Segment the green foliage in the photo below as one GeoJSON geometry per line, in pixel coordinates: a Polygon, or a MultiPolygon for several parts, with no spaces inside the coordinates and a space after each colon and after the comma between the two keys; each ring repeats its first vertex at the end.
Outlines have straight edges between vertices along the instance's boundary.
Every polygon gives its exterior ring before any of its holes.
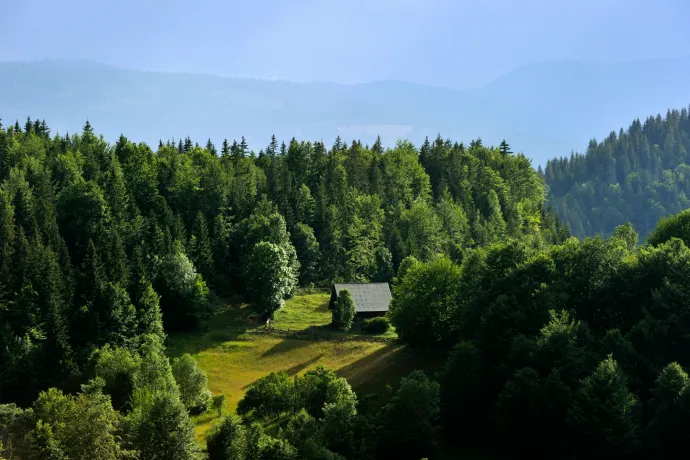
{"type": "Polygon", "coordinates": [[[247,459],[247,446],[246,431],[240,419],[236,415],[231,415],[226,417],[217,425],[212,430],[207,437],[207,451],[209,460],[243,460],[247,459]]]}
{"type": "Polygon", "coordinates": [[[422,371],[414,371],[409,376],[402,379],[395,395],[389,403],[383,407],[380,417],[382,426],[379,436],[378,452],[381,457],[408,459],[418,459],[426,456],[431,457],[435,456],[438,446],[439,384],[428,379],[422,371]]]}
{"type": "Polygon", "coordinates": [[[244,396],[239,402],[237,408],[237,413],[241,415],[249,414],[251,411],[255,411],[259,416],[264,417],[278,415],[285,412],[294,410],[296,402],[295,387],[293,380],[284,372],[273,372],[251,384],[247,390],[244,396]]]}
{"type": "Polygon", "coordinates": [[[213,395],[210,408],[214,411],[217,412],[218,416],[221,416],[226,404],[226,398],[225,394],[220,394],[216,395],[213,395]]]}
{"type": "Polygon", "coordinates": [[[209,280],[213,278],[214,263],[212,247],[207,223],[203,214],[200,210],[196,217],[189,244],[191,260],[205,279],[209,280]]]}
{"type": "Polygon", "coordinates": [[[333,452],[329,450],[325,447],[318,444],[313,440],[308,439],[303,450],[299,452],[300,458],[307,460],[345,460],[345,457],[339,454],[333,452]]]}
{"type": "MultiPolygon", "coordinates": [[[[140,391],[145,400],[147,393],[152,393],[162,392],[176,396],[179,396],[179,390],[175,381],[168,358],[164,355],[164,348],[160,338],[154,335],[144,336],[140,349],[141,363],[135,377],[135,388],[140,391]]],[[[135,391],[134,399],[137,404],[137,395],[135,391]]]]}
{"type": "Polygon", "coordinates": [[[164,459],[179,460],[203,459],[194,437],[193,423],[189,417],[183,404],[175,394],[168,394],[160,392],[153,395],[143,404],[135,409],[129,417],[129,421],[132,446],[139,451],[139,459],[144,460],[164,459]]]}
{"type": "Polygon", "coordinates": [[[161,295],[161,307],[166,328],[175,329],[181,329],[188,328],[192,325],[198,325],[209,316],[209,291],[201,275],[197,274],[195,267],[185,253],[183,247],[179,242],[175,242],[173,248],[163,259],[155,284],[156,289],[161,295]]]}
{"type": "Polygon", "coordinates": [[[656,381],[652,391],[652,397],[650,401],[651,418],[645,433],[645,442],[648,452],[653,452],[657,455],[668,457],[682,455],[686,445],[687,432],[690,422],[689,412],[690,404],[690,393],[688,376],[678,363],[671,363],[664,368],[656,381]]]}
{"type": "Polygon", "coordinates": [[[181,400],[190,413],[200,413],[205,411],[211,401],[211,393],[208,388],[208,379],[205,372],[199,368],[197,363],[192,356],[187,353],[178,358],[175,358],[172,362],[172,373],[178,386],[181,400]]]}
{"type": "Polygon", "coordinates": [[[261,241],[254,246],[247,264],[245,276],[248,290],[258,311],[270,317],[284,305],[284,299],[293,293],[297,282],[297,274],[290,262],[290,252],[283,246],[266,241],[261,241]]]}
{"type": "Polygon", "coordinates": [[[343,289],[339,291],[332,310],[332,323],[333,327],[346,332],[350,330],[356,313],[356,308],[350,292],[346,289],[343,289]]]}
{"type": "Polygon", "coordinates": [[[488,369],[479,349],[471,342],[463,341],[454,346],[440,374],[440,385],[441,421],[447,437],[455,441],[474,442],[488,427],[491,402],[489,390],[486,384],[488,377],[488,369]]]}
{"type": "Polygon", "coordinates": [[[98,231],[104,228],[110,218],[108,208],[102,191],[98,185],[92,181],[81,181],[67,187],[61,192],[58,198],[57,209],[61,233],[65,239],[68,247],[75,258],[80,262],[89,240],[96,240],[98,231]]]}
{"type": "MultiPolygon", "coordinates": [[[[586,152],[548,161],[544,170],[544,176],[550,192],[549,201],[556,212],[575,235],[579,237],[598,234],[610,235],[616,227],[630,222],[639,232],[643,239],[650,233],[660,219],[690,207],[688,196],[690,181],[687,153],[690,149],[690,126],[687,108],[680,110],[670,110],[664,115],[650,116],[645,121],[635,120],[626,131],[613,132],[601,142],[591,141],[586,152]]],[[[654,240],[659,242],[663,232],[657,230],[654,240]]]]}
{"type": "Polygon", "coordinates": [[[613,237],[619,239],[624,242],[628,250],[633,250],[637,245],[639,236],[630,222],[615,228],[613,232],[613,237]]]}
{"type": "Polygon", "coordinates": [[[436,210],[441,222],[445,240],[444,245],[446,248],[445,253],[449,254],[450,248],[456,245],[463,245],[470,242],[470,234],[469,221],[462,207],[454,201],[454,200],[446,188],[437,203],[436,210]]]}
{"type": "Polygon", "coordinates": [[[384,246],[380,246],[375,250],[374,259],[375,270],[373,272],[371,279],[372,282],[390,282],[393,278],[394,271],[393,270],[393,263],[391,251],[384,246]]]}
{"type": "Polygon", "coordinates": [[[296,449],[283,439],[277,439],[267,436],[263,436],[259,449],[259,455],[257,458],[260,460],[297,460],[298,456],[296,449]]]}
{"type": "Polygon", "coordinates": [[[300,378],[296,379],[295,386],[300,407],[305,408],[308,414],[313,417],[319,419],[323,417],[325,405],[337,403],[347,405],[353,407],[356,405],[356,396],[345,379],[339,377],[332,371],[322,366],[319,366],[307,372],[300,378]]]}
{"type": "Polygon", "coordinates": [[[682,239],[686,246],[690,243],[690,210],[686,210],[674,215],[669,216],[659,221],[655,228],[651,231],[647,238],[647,242],[653,246],[658,246],[674,238],[682,239]]]}
{"type": "Polygon", "coordinates": [[[320,427],[319,422],[311,416],[303,408],[290,417],[284,427],[280,428],[280,437],[287,440],[290,444],[296,447],[303,457],[309,441],[314,441],[315,435],[318,431],[320,427]]]}
{"type": "Polygon", "coordinates": [[[567,429],[565,422],[566,414],[571,402],[571,390],[562,379],[558,370],[554,369],[547,375],[542,377],[535,369],[526,367],[516,371],[512,379],[507,382],[496,404],[498,425],[502,435],[511,442],[516,451],[525,452],[542,452],[546,454],[556,449],[562,449],[567,429]]]}
{"type": "Polygon", "coordinates": [[[410,269],[414,268],[419,265],[419,260],[413,256],[406,256],[401,262],[398,269],[396,280],[398,281],[402,280],[410,269]]]}
{"type": "Polygon", "coordinates": [[[390,318],[400,337],[409,342],[417,344],[436,344],[449,340],[455,327],[452,321],[457,304],[457,297],[460,286],[460,269],[449,260],[444,258],[436,260],[427,264],[415,264],[407,268],[404,275],[393,288],[393,301],[390,308],[390,318]]]}
{"type": "Polygon", "coordinates": [[[365,332],[371,334],[382,334],[388,331],[391,327],[389,319],[386,317],[376,317],[365,320],[362,327],[365,332]]]}
{"type": "Polygon", "coordinates": [[[107,345],[96,351],[94,355],[94,372],[96,376],[103,379],[105,383],[104,392],[110,395],[112,401],[113,407],[117,410],[124,412],[128,407],[131,398],[137,383],[136,379],[141,363],[141,359],[139,355],[124,348],[114,348],[109,345],[107,345]]]}
{"type": "Polygon", "coordinates": [[[150,334],[158,336],[162,340],[165,338],[162,314],[159,302],[159,297],[151,283],[142,279],[138,284],[136,292],[137,296],[134,300],[134,303],[137,308],[137,315],[140,334],[145,335],[150,334]]]}
{"type": "Polygon", "coordinates": [[[318,241],[314,235],[313,229],[307,225],[300,222],[297,224],[292,232],[292,239],[294,243],[295,251],[300,264],[299,283],[304,286],[318,281],[320,276],[318,263],[321,257],[318,241]]]}
{"type": "Polygon", "coordinates": [[[424,201],[419,200],[412,203],[411,207],[403,212],[399,224],[400,234],[405,242],[403,246],[403,253],[407,256],[412,256],[420,260],[425,261],[433,259],[441,253],[442,246],[441,227],[441,221],[432,208],[424,201]]]}
{"type": "Polygon", "coordinates": [[[325,404],[323,410],[324,416],[321,428],[321,435],[327,448],[334,452],[349,456],[356,452],[356,439],[355,426],[357,413],[354,402],[350,400],[342,400],[335,402],[325,404]]]}
{"type": "Polygon", "coordinates": [[[69,458],[65,452],[63,447],[60,442],[56,439],[50,425],[39,420],[36,425],[35,429],[27,435],[29,458],[33,459],[60,460],[66,460],[69,458]]]}
{"type": "Polygon", "coordinates": [[[626,378],[614,359],[610,356],[597,366],[596,370],[584,379],[580,388],[574,398],[568,419],[579,449],[583,452],[599,456],[614,452],[623,455],[630,453],[637,441],[639,435],[638,414],[638,399],[628,391],[626,378]]]}
{"type": "Polygon", "coordinates": [[[94,458],[111,459],[125,458],[117,439],[120,416],[111,406],[110,399],[99,391],[104,382],[101,380],[90,383],[79,396],[69,396],[54,388],[41,393],[33,406],[33,415],[35,427],[28,435],[32,458],[77,459],[90,459],[94,458]]]}
{"type": "MultiPolygon", "coordinates": [[[[137,456],[141,458],[195,458],[198,454],[187,410],[206,407],[209,397],[202,372],[185,356],[170,365],[164,350],[165,331],[198,328],[209,316],[211,291],[247,296],[269,318],[300,283],[320,285],[334,281],[392,282],[394,298],[390,316],[403,341],[426,347],[432,358],[457,342],[437,385],[416,374],[403,381],[392,401],[382,395],[383,410],[360,404],[347,381],[321,367],[295,379],[277,373],[252,383],[240,405],[241,414],[293,416],[275,440],[255,425],[242,428],[236,419],[221,425],[245,440],[228,458],[371,458],[380,439],[380,458],[434,456],[439,409],[446,439],[481,442],[501,434],[517,448],[525,447],[539,424],[547,425],[543,451],[563,455],[564,406],[575,407],[564,395],[579,395],[583,379],[608,352],[630,376],[630,389],[646,403],[660,368],[675,360],[686,367],[689,253],[681,230],[661,225],[656,243],[633,252],[633,228],[621,228],[614,239],[571,240],[551,209],[544,205],[545,183],[524,155],[511,153],[507,142],[494,149],[474,140],[468,147],[440,137],[417,148],[405,140],[390,148],[337,141],[331,146],[294,140],[281,149],[277,138],[256,158],[244,142],[224,142],[219,157],[210,139],[204,150],[189,139],[161,142],[156,150],[122,137],[111,147],[87,124],[78,135],[49,137],[46,124],[33,121],[0,133],[0,402],[15,401],[26,407],[51,386],[66,392],[55,398],[68,420],[79,409],[87,415],[73,424],[104,447],[102,458],[137,456]],[[79,395],[78,384],[95,378],[79,395]]],[[[20,416],[0,405],[0,437],[7,448],[34,446],[40,458],[79,458],[80,440],[69,427],[24,411],[20,416]]],[[[668,161],[655,179],[653,199],[624,213],[644,237],[656,220],[648,217],[686,201],[680,193],[688,172],[672,160],[683,156],[669,146],[683,144],[686,115],[680,115],[675,142],[662,142],[646,128],[643,137],[654,138],[668,161]]],[[[617,195],[616,187],[590,187],[578,177],[587,205],[567,208],[576,216],[589,209],[612,231],[621,200],[598,205],[593,198],[617,195]]],[[[669,417],[652,415],[643,419],[645,447],[659,446],[654,425],[675,434],[669,417]]],[[[650,182],[636,165],[624,192],[636,194],[650,182]]],[[[554,181],[554,167],[544,173],[554,195],[563,194],[554,181]]],[[[384,319],[374,319],[366,327],[388,327],[384,319]]],[[[221,446],[234,437],[217,434],[221,446]]],[[[560,213],[573,201],[553,205],[560,213]]]]}

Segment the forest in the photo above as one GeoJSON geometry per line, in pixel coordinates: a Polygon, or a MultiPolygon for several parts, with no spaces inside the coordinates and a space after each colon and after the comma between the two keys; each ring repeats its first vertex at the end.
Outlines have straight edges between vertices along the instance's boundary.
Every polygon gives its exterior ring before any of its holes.
{"type": "Polygon", "coordinates": [[[648,117],[645,121],[635,120],[626,131],[613,132],[601,142],[591,141],[585,153],[550,160],[541,172],[549,189],[548,200],[563,222],[576,237],[598,235],[609,236],[617,226],[631,222],[644,239],[660,219],[688,208],[690,204],[690,157],[690,120],[687,108],[680,110],[669,110],[664,117],[660,115],[648,117]]]}
{"type": "Polygon", "coordinates": [[[274,138],[257,154],[244,141],[199,145],[190,139],[160,142],[156,150],[123,137],[110,146],[87,122],[79,134],[52,135],[46,121],[32,120],[0,129],[0,433],[1,458],[54,459],[433,459],[456,458],[476,450],[491,458],[525,455],[573,458],[680,456],[690,427],[690,379],[686,373],[690,298],[690,211],[668,217],[650,227],[643,246],[632,223],[616,225],[607,237],[572,238],[544,199],[558,190],[549,176],[555,162],[540,174],[523,154],[515,154],[505,141],[495,148],[476,140],[467,145],[439,138],[417,147],[402,140],[392,148],[337,140],[331,146],[292,139],[287,146],[274,138]],[[246,297],[263,320],[270,320],[299,287],[326,286],[333,282],[390,281],[394,298],[388,316],[401,342],[446,361],[439,370],[416,370],[385,391],[358,395],[346,379],[319,365],[296,377],[274,371],[250,384],[235,413],[225,417],[211,430],[204,450],[195,441],[191,415],[223,407],[223,396],[209,393],[208,378],[189,354],[170,360],[165,353],[166,336],[180,330],[202,330],[219,298],[246,297]]]}

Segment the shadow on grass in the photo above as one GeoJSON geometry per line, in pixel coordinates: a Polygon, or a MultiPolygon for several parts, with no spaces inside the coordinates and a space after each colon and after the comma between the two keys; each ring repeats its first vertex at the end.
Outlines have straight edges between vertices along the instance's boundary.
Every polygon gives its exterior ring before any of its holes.
{"type": "Polygon", "coordinates": [[[187,353],[192,354],[196,354],[215,347],[225,342],[230,341],[237,340],[241,333],[229,331],[223,332],[224,331],[202,332],[197,332],[170,334],[166,341],[166,352],[169,357],[174,358],[187,353]]]}
{"type": "Polygon", "coordinates": [[[324,313],[329,313],[330,311],[329,306],[329,302],[326,302],[322,304],[315,310],[315,312],[324,313]]]}
{"type": "Polygon", "coordinates": [[[315,363],[324,356],[324,354],[320,354],[302,363],[295,365],[291,367],[285,371],[291,377],[297,374],[308,367],[315,363]]]}
{"type": "Polygon", "coordinates": [[[402,347],[390,344],[375,351],[352,363],[341,368],[337,371],[338,375],[344,377],[354,385],[358,384],[360,380],[367,380],[378,375],[385,373],[386,368],[390,366],[392,360],[397,360],[402,347]]]}
{"type": "Polygon", "coordinates": [[[177,357],[186,353],[195,354],[217,346],[224,342],[237,340],[244,330],[256,328],[257,324],[253,320],[254,312],[250,307],[240,304],[222,304],[218,301],[214,308],[214,315],[205,323],[203,327],[197,330],[181,332],[171,332],[166,339],[166,350],[169,357],[177,357]]]}
{"type": "Polygon", "coordinates": [[[338,331],[331,327],[330,323],[329,325],[313,325],[306,328],[301,332],[308,334],[313,334],[319,336],[332,337],[336,337],[345,334],[338,331]]]}
{"type": "Polygon", "coordinates": [[[307,340],[303,340],[284,338],[272,347],[262,354],[262,357],[267,357],[276,355],[284,353],[288,353],[298,349],[309,345],[311,341],[307,340]]]}
{"type": "Polygon", "coordinates": [[[363,393],[378,392],[384,390],[387,384],[396,387],[402,377],[409,375],[414,370],[420,369],[426,372],[428,376],[433,377],[438,366],[442,362],[437,359],[429,359],[429,352],[417,351],[403,345],[392,343],[340,369],[336,372],[339,376],[344,377],[349,381],[355,390],[363,393]]]}
{"type": "MultiPolygon", "coordinates": [[[[283,371],[289,376],[292,377],[310,366],[315,363],[325,355],[320,353],[318,356],[313,357],[302,363],[293,366],[283,371]]],[[[255,381],[246,385],[242,387],[242,390],[247,390],[252,384],[256,382],[256,379],[255,381]]]]}

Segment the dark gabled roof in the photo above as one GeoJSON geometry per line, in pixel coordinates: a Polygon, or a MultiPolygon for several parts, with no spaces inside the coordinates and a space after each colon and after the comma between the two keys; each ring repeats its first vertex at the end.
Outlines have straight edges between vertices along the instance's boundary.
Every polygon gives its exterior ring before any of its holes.
{"type": "Polygon", "coordinates": [[[337,283],[332,286],[338,294],[341,290],[346,289],[350,292],[355,304],[357,313],[372,312],[388,312],[391,299],[391,292],[388,283],[347,284],[341,284],[337,283]]]}

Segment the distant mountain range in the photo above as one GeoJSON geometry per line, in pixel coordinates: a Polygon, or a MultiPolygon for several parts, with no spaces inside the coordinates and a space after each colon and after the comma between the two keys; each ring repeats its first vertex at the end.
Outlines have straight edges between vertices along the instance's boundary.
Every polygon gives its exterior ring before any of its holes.
{"type": "Polygon", "coordinates": [[[205,75],[126,70],[86,61],[0,62],[0,116],[5,124],[31,116],[47,120],[54,133],[80,130],[86,119],[111,141],[123,133],[132,140],[155,144],[160,139],[189,137],[203,145],[209,137],[219,146],[224,138],[237,139],[244,135],[255,152],[266,146],[272,134],[287,142],[293,136],[300,139],[323,140],[329,144],[339,135],[346,141],[356,138],[371,144],[378,134],[389,146],[399,138],[407,138],[416,143],[439,133],[454,140],[468,142],[480,136],[485,144],[497,145],[504,137],[514,149],[533,158],[535,164],[543,164],[550,158],[584,150],[590,138],[604,138],[612,127],[627,126],[632,119],[690,104],[690,57],[614,64],[591,64],[576,62],[548,62],[522,67],[478,88],[458,90],[391,81],[346,85],[322,82],[307,83],[227,78],[205,75]]]}

